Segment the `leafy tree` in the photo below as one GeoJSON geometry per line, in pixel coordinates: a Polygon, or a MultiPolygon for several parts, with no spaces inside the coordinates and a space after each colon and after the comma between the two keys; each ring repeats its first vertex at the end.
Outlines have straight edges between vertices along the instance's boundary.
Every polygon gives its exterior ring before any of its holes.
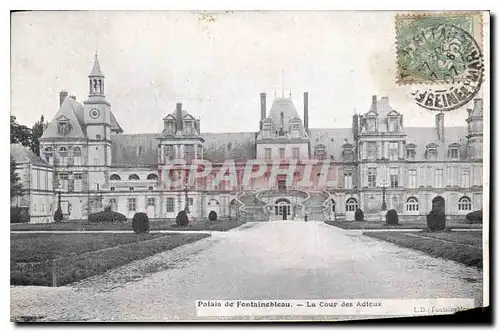
{"type": "Polygon", "coordinates": [[[11,156],[10,157],[10,169],[11,189],[11,198],[23,195],[24,191],[22,187],[21,180],[19,174],[15,171],[16,169],[16,163],[15,159],[11,156]]]}
{"type": "Polygon", "coordinates": [[[10,120],[10,143],[21,143],[23,146],[31,148],[32,146],[32,130],[26,126],[18,124],[16,120],[16,117],[11,115],[10,120]]]}
{"type": "Polygon", "coordinates": [[[32,132],[32,136],[30,149],[37,155],[40,156],[40,144],[39,140],[40,138],[43,134],[45,127],[46,129],[46,125],[44,122],[44,116],[42,115],[39,121],[36,122],[33,126],[31,130],[32,132]]]}

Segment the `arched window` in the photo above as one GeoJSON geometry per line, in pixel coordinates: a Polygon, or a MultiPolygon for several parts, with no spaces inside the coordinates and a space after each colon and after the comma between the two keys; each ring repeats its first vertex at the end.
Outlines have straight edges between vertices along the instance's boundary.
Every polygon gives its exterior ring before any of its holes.
{"type": "Polygon", "coordinates": [[[73,155],[76,156],[81,156],[81,148],[77,146],[73,148],[73,155]]]}
{"type": "Polygon", "coordinates": [[[158,178],[156,174],[151,173],[151,175],[150,173],[147,177],[147,180],[157,180],[158,178]]]}
{"type": "Polygon", "coordinates": [[[209,206],[218,206],[219,204],[219,202],[215,199],[210,199],[208,203],[209,206]]]}
{"type": "Polygon", "coordinates": [[[357,204],[357,200],[355,198],[351,197],[346,202],[346,212],[352,212],[356,210],[358,206],[357,204]]]}
{"type": "Polygon", "coordinates": [[[139,180],[139,176],[136,174],[131,174],[128,179],[131,180],[139,180]]]}
{"type": "Polygon", "coordinates": [[[47,153],[52,153],[53,151],[52,147],[47,147],[43,150],[47,153]]]}
{"type": "Polygon", "coordinates": [[[419,211],[419,203],[417,198],[415,197],[410,197],[407,199],[406,206],[406,211],[419,211]]]}
{"type": "Polygon", "coordinates": [[[472,208],[471,200],[469,197],[465,196],[464,196],[460,198],[458,202],[458,210],[461,211],[470,211],[472,208]]]}
{"type": "Polygon", "coordinates": [[[113,174],[110,176],[110,180],[121,180],[121,177],[117,174],[113,174]]]}
{"type": "Polygon", "coordinates": [[[336,204],[334,199],[332,197],[331,202],[332,212],[335,212],[336,204]]]}
{"type": "Polygon", "coordinates": [[[67,148],[65,147],[61,147],[60,146],[59,151],[61,154],[66,154],[67,152],[67,148]]]}

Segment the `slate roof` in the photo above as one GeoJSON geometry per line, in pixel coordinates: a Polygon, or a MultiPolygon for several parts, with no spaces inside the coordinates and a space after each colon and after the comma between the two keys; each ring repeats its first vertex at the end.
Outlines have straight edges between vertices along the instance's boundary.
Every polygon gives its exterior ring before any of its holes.
{"type": "Polygon", "coordinates": [[[48,125],[41,138],[43,139],[54,138],[84,138],[86,137],[85,133],[83,129],[83,122],[84,113],[83,105],[78,102],[70,97],[66,97],[53,119],[48,125]],[[62,116],[63,116],[69,119],[70,131],[65,135],[60,134],[58,131],[58,126],[57,119],[62,116]]]}
{"type": "Polygon", "coordinates": [[[338,161],[342,161],[342,145],[346,143],[346,139],[349,143],[354,144],[353,139],[353,133],[351,128],[317,128],[315,129],[311,128],[310,131],[311,157],[314,155],[315,147],[320,144],[325,145],[327,158],[333,157],[334,160],[338,161]]]}
{"type": "Polygon", "coordinates": [[[104,77],[104,75],[101,70],[99,62],[97,53],[96,52],[93,65],[90,75],[89,73],[89,77],[93,77],[91,76],[98,77],[104,77]]]}
{"type": "Polygon", "coordinates": [[[288,131],[290,119],[296,118],[300,118],[298,113],[291,99],[289,98],[275,98],[269,112],[268,116],[272,121],[276,129],[281,128],[281,113],[283,113],[283,128],[288,131]]]}
{"type": "Polygon", "coordinates": [[[460,152],[461,159],[465,159],[467,150],[467,141],[466,137],[467,131],[467,126],[462,126],[458,127],[445,127],[444,134],[445,139],[443,143],[439,141],[436,128],[432,127],[405,127],[404,129],[407,134],[406,143],[408,144],[412,143],[416,145],[415,151],[416,153],[415,160],[425,160],[425,156],[426,146],[431,143],[434,143],[438,145],[438,154],[437,159],[439,160],[448,159],[448,150],[450,144],[457,143],[461,145],[460,152]]]}
{"type": "Polygon", "coordinates": [[[126,165],[130,166],[153,165],[158,164],[158,154],[157,147],[159,142],[157,138],[160,134],[132,134],[130,135],[118,134],[111,136],[112,146],[112,157],[113,165],[126,165]]]}
{"type": "Polygon", "coordinates": [[[26,147],[22,146],[19,142],[14,144],[10,144],[10,154],[15,160],[17,164],[25,164],[30,163],[35,165],[39,165],[48,167],[52,167],[33,152],[26,147]]]}

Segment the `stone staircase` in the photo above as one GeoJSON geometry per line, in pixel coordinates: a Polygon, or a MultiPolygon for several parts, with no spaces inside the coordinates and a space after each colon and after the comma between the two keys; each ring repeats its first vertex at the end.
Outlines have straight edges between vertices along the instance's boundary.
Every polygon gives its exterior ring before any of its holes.
{"type": "Polygon", "coordinates": [[[305,207],[305,213],[307,213],[309,220],[321,220],[321,221],[329,219],[331,207],[331,198],[329,193],[325,191],[309,191],[310,198],[305,207]]]}
{"type": "Polygon", "coordinates": [[[258,199],[255,192],[249,191],[243,191],[238,194],[236,199],[239,205],[238,207],[239,209],[240,219],[250,221],[269,221],[269,216],[265,207],[266,204],[258,199]]]}

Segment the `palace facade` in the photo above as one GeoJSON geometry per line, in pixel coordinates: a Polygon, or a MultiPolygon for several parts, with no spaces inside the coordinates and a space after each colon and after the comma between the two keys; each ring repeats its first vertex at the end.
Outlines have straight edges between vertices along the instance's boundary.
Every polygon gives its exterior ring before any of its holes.
{"type": "MultiPolygon", "coordinates": [[[[12,145],[11,154],[15,158],[26,194],[13,200],[12,204],[29,207],[32,222],[51,222],[60,195],[63,212],[66,219],[85,219],[89,213],[102,210],[106,205],[130,218],[138,211],[146,212],[150,218],[174,219],[178,212],[188,206],[191,219],[204,220],[212,210],[220,219],[243,218],[251,220],[302,219],[307,214],[310,220],[353,220],[356,208],[363,209],[366,220],[380,220],[383,208],[396,209],[401,219],[423,218],[431,209],[433,198],[440,197],[444,199],[447,217],[454,218],[482,208],[483,104],[478,98],[464,116],[464,125],[459,127],[445,127],[444,114],[435,114],[435,127],[405,127],[402,111],[393,109],[388,98],[374,96],[363,114],[353,114],[351,128],[310,128],[308,93],[303,94],[303,113],[301,118],[291,98],[275,97],[268,109],[266,93],[260,94],[260,117],[259,130],[255,132],[205,133],[200,130],[200,119],[195,117],[197,111],[189,112],[178,102],[175,109],[163,118],[163,132],[147,134],[124,134],[105,95],[105,79],[96,56],[88,78],[90,96],[82,103],[61,91],[58,111],[47,127],[41,139],[40,158],[19,145],[12,145]],[[289,182],[279,176],[269,185],[269,171],[244,186],[241,181],[247,160],[260,160],[269,165],[277,161],[286,166],[293,160],[304,166],[310,158],[328,163],[328,182],[312,181],[313,185],[302,186],[298,170],[289,182]],[[180,187],[172,187],[167,179],[189,173],[191,161],[199,159],[210,161],[214,172],[197,182],[180,187]],[[237,182],[213,181],[216,172],[228,159],[233,161],[237,182]],[[172,167],[172,161],[183,158],[188,165],[172,167]]],[[[313,168],[311,178],[321,178],[325,170],[313,168]]]]}

